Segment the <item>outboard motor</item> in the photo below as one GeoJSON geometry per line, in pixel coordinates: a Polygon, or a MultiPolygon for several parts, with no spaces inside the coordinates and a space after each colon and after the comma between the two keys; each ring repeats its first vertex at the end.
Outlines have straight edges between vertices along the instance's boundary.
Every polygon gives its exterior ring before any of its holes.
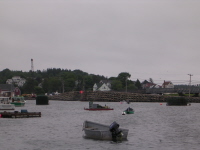
{"type": "Polygon", "coordinates": [[[117,142],[117,138],[118,139],[122,140],[122,135],[123,135],[121,130],[119,130],[119,124],[115,122],[114,122],[110,125],[109,129],[112,135],[112,140],[115,142],[117,142]]]}

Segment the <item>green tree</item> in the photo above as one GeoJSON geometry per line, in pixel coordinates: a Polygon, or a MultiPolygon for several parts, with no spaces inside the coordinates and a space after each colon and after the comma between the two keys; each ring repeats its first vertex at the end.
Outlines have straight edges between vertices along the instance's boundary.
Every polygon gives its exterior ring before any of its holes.
{"type": "Polygon", "coordinates": [[[109,80],[117,80],[117,77],[110,77],[109,80]]]}
{"type": "Polygon", "coordinates": [[[149,82],[151,83],[155,83],[154,82],[152,78],[149,78],[149,82]]]}
{"type": "Polygon", "coordinates": [[[131,91],[137,89],[138,89],[134,84],[130,84],[127,86],[127,90],[131,91]]]}
{"type": "Polygon", "coordinates": [[[8,69],[4,69],[4,70],[0,72],[0,79],[1,83],[5,84],[7,79],[13,78],[12,77],[12,72],[8,69]]]}
{"type": "Polygon", "coordinates": [[[75,82],[77,78],[75,74],[72,72],[63,72],[60,76],[60,80],[61,78],[63,85],[64,83],[64,91],[70,91],[74,90],[76,86],[75,87],[75,82]]]}
{"type": "Polygon", "coordinates": [[[53,78],[49,78],[49,91],[52,92],[60,91],[61,87],[61,83],[60,79],[56,77],[51,77],[53,78]]]}
{"type": "MultiPolygon", "coordinates": [[[[66,91],[78,90],[83,90],[83,86],[86,90],[92,90],[95,83],[99,83],[101,79],[102,80],[108,79],[107,78],[101,75],[89,74],[80,70],[77,69],[73,71],[67,69],[53,68],[47,68],[47,70],[27,71],[29,72],[16,71],[12,71],[8,69],[4,69],[3,71],[0,71],[0,82],[1,84],[5,84],[7,79],[11,79],[14,76],[19,76],[26,79],[26,82],[24,86],[20,88],[23,93],[32,93],[36,92],[37,88],[36,89],[33,87],[37,86],[36,87],[40,84],[42,85],[42,89],[47,93],[59,91],[58,92],[66,91]]],[[[121,90],[125,90],[127,84],[127,89],[132,89],[134,86],[133,81],[132,81],[128,79],[132,76],[128,73],[126,72],[122,72],[116,77],[110,77],[109,80],[115,81],[113,85],[114,85],[114,89],[121,90]]]]}
{"type": "Polygon", "coordinates": [[[128,73],[126,72],[121,72],[118,76],[117,79],[121,81],[123,87],[127,86],[126,85],[126,83],[128,79],[129,78],[132,76],[128,73]]]}
{"type": "Polygon", "coordinates": [[[45,93],[43,89],[43,88],[36,86],[34,87],[35,93],[35,94],[40,95],[44,95],[45,93]]]}
{"type": "Polygon", "coordinates": [[[143,88],[142,87],[142,86],[139,80],[137,79],[135,83],[135,86],[139,89],[143,88]]]}
{"type": "Polygon", "coordinates": [[[50,91],[49,87],[50,83],[48,80],[48,78],[45,78],[43,82],[42,83],[42,87],[45,92],[45,93],[49,93],[50,91]]]}
{"type": "Polygon", "coordinates": [[[92,90],[93,88],[94,83],[92,79],[92,76],[85,76],[84,79],[84,83],[83,81],[85,89],[86,90],[92,90]]]}
{"type": "Polygon", "coordinates": [[[65,87],[65,91],[71,91],[75,89],[75,80],[76,82],[75,78],[69,78],[65,79],[64,83],[65,87]]]}
{"type": "Polygon", "coordinates": [[[30,93],[28,94],[35,93],[35,91],[34,87],[38,85],[37,81],[35,79],[31,78],[28,78],[27,77],[26,82],[23,87],[23,89],[24,93],[28,93],[26,94],[30,93]]]}
{"type": "Polygon", "coordinates": [[[123,89],[123,88],[122,84],[120,80],[113,80],[111,86],[112,90],[119,91],[123,89]]]}

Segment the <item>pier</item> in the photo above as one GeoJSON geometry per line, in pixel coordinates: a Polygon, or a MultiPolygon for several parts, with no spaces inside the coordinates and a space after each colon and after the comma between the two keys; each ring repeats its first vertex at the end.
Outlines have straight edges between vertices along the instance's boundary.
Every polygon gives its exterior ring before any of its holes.
{"type": "Polygon", "coordinates": [[[41,117],[41,112],[20,112],[14,111],[16,112],[9,112],[3,111],[5,112],[0,112],[0,118],[24,118],[37,117],[41,117]]]}

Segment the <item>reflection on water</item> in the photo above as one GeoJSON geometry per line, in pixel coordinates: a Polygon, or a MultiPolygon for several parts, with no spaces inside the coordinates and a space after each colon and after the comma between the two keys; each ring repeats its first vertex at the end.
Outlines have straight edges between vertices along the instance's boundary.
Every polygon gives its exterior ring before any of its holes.
{"type": "MultiPolygon", "coordinates": [[[[105,150],[122,149],[132,150],[135,149],[144,150],[148,149],[159,150],[186,150],[199,149],[200,139],[200,130],[199,126],[200,122],[200,118],[198,117],[200,104],[193,104],[190,106],[166,106],[165,104],[161,105],[158,103],[139,103],[121,104],[117,102],[99,102],[99,104],[109,106],[114,108],[114,110],[108,111],[88,111],[84,110],[84,107],[88,107],[88,102],[78,102],[50,101],[50,105],[35,105],[35,100],[29,100],[22,109],[26,109],[30,112],[42,112],[42,118],[26,118],[18,119],[0,118],[0,132],[1,136],[0,141],[1,149],[8,150],[70,150],[79,149],[83,150],[85,149],[98,150],[107,149],[105,150]],[[125,142],[114,144],[109,141],[102,141],[87,139],[83,138],[82,124],[84,120],[88,120],[109,125],[114,121],[120,124],[121,127],[129,129],[128,141],[123,141],[125,142]],[[130,106],[135,110],[135,114],[126,115],[122,115],[122,111],[130,106]]],[[[21,110],[21,108],[16,108],[17,112],[21,110]]]]}

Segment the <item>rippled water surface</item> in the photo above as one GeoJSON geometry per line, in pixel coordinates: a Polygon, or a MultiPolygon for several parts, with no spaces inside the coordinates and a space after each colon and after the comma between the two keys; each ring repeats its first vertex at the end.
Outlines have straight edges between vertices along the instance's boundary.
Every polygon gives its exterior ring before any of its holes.
{"type": "Polygon", "coordinates": [[[82,102],[50,101],[50,105],[35,105],[35,100],[29,100],[23,108],[18,107],[16,110],[26,109],[30,112],[41,112],[43,117],[33,118],[20,118],[14,119],[4,118],[0,118],[0,146],[2,150],[80,150],[125,150],[123,149],[130,150],[145,150],[149,149],[156,150],[198,150],[200,143],[200,116],[199,118],[200,110],[200,104],[192,103],[192,106],[166,106],[163,102],[162,106],[160,103],[135,103],[127,104],[125,103],[121,104],[117,102],[97,102],[102,105],[107,105],[114,108],[114,110],[108,111],[88,111],[84,110],[84,107],[88,107],[88,102],[82,102]],[[128,141],[124,141],[121,143],[114,144],[109,141],[103,141],[87,139],[83,138],[82,124],[84,120],[89,120],[109,125],[114,121],[120,124],[120,127],[129,129],[128,141]],[[135,114],[126,115],[122,115],[122,111],[129,107],[129,106],[135,109],[135,114]]]}

